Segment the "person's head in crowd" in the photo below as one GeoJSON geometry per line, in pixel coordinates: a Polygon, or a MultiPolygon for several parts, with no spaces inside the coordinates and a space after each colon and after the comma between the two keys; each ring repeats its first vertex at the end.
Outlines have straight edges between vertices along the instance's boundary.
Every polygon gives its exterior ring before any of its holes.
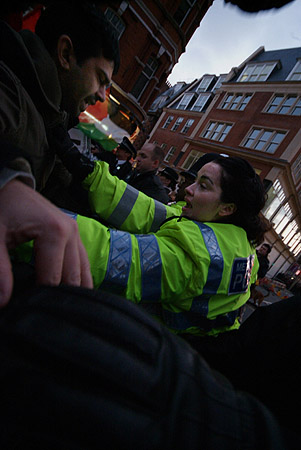
{"type": "Polygon", "coordinates": [[[118,71],[119,65],[119,45],[116,33],[99,8],[88,2],[75,3],[57,2],[45,8],[37,22],[35,31],[52,57],[56,65],[62,92],[61,108],[75,118],[91,104],[95,104],[97,100],[104,101],[107,87],[111,84],[112,75],[118,71]]]}
{"type": "Polygon", "coordinates": [[[260,216],[260,212],[266,202],[266,197],[263,184],[251,165],[244,159],[237,157],[220,157],[206,164],[199,170],[197,180],[190,186],[186,188],[186,193],[185,200],[187,205],[183,207],[182,215],[201,222],[219,222],[232,224],[243,228],[246,232],[249,241],[254,245],[258,245],[264,240],[264,234],[271,226],[267,220],[260,216]]]}
{"type": "Polygon", "coordinates": [[[173,190],[177,187],[176,186],[178,179],[178,174],[175,170],[170,167],[165,167],[164,169],[159,171],[158,174],[158,175],[160,178],[163,185],[173,190]]]}
{"type": "Polygon", "coordinates": [[[137,153],[136,162],[137,163],[136,167],[137,173],[142,174],[151,171],[156,171],[160,165],[163,161],[165,154],[162,148],[153,143],[145,143],[142,147],[137,153]]]}
{"type": "Polygon", "coordinates": [[[257,254],[264,257],[267,257],[270,252],[271,252],[272,248],[268,243],[263,243],[257,250],[257,254]]]}
{"type": "Polygon", "coordinates": [[[186,170],[188,171],[181,171],[180,174],[181,178],[179,182],[178,183],[178,188],[176,194],[175,200],[176,202],[181,201],[183,201],[185,196],[185,189],[192,184],[193,184],[197,176],[197,173],[191,170],[186,170]]]}
{"type": "Polygon", "coordinates": [[[137,154],[137,152],[134,146],[131,142],[127,137],[124,137],[120,144],[117,146],[116,153],[117,159],[123,161],[128,161],[133,158],[134,159],[136,158],[137,154]]]}

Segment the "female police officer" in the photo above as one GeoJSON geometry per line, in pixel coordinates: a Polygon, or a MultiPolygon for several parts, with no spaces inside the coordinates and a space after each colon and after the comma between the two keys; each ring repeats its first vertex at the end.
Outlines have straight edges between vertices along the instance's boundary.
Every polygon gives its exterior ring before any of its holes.
{"type": "Polygon", "coordinates": [[[196,182],[186,189],[186,204],[180,217],[175,215],[175,210],[150,199],[109,174],[107,165],[103,162],[97,162],[93,171],[84,181],[83,186],[89,189],[90,201],[98,215],[122,229],[112,229],[92,219],[77,215],[76,218],[82,240],[87,251],[90,262],[94,286],[120,293],[128,299],[143,306],[167,325],[175,333],[216,334],[239,327],[239,310],[249,298],[250,284],[255,282],[258,265],[255,248],[262,240],[267,227],[259,215],[265,200],[262,183],[249,163],[239,158],[221,157],[201,168],[196,182]],[[157,220],[163,218],[162,207],[168,217],[154,234],[148,232],[157,220]]]}

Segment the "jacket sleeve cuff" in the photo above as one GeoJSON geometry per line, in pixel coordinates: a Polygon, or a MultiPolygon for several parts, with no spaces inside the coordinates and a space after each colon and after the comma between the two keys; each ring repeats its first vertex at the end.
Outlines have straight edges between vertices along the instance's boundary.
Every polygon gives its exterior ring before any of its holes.
{"type": "Polygon", "coordinates": [[[4,187],[7,183],[16,178],[23,182],[34,189],[36,188],[35,180],[32,174],[28,173],[29,172],[20,171],[8,168],[5,167],[0,170],[0,189],[4,187]]]}

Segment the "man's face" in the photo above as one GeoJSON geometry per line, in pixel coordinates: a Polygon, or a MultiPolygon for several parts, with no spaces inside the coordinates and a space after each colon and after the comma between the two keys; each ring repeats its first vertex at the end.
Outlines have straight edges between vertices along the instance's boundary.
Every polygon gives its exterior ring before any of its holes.
{"type": "Polygon", "coordinates": [[[76,117],[91,104],[95,104],[97,100],[104,102],[106,95],[106,90],[111,81],[112,73],[113,75],[114,64],[113,62],[102,57],[92,57],[84,61],[84,62],[80,67],[74,58],[72,62],[68,76],[63,79],[62,86],[62,108],[69,113],[72,117],[76,117]]]}
{"type": "Polygon", "coordinates": [[[264,245],[262,245],[257,251],[258,254],[262,256],[266,256],[268,253],[268,248],[264,245]]]}
{"type": "Polygon", "coordinates": [[[154,145],[149,143],[147,143],[143,145],[143,146],[137,153],[136,163],[137,162],[136,168],[138,173],[143,173],[154,170],[157,168],[159,163],[158,160],[152,160],[154,145]]]}

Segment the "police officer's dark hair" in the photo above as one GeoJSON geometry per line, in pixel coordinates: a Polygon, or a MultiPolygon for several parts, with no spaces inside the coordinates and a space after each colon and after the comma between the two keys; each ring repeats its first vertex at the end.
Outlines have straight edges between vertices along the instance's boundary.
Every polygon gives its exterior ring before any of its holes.
{"type": "Polygon", "coordinates": [[[83,1],[82,4],[65,2],[58,2],[51,4],[44,9],[36,25],[35,32],[41,39],[51,55],[55,53],[59,37],[64,34],[68,35],[72,41],[75,54],[78,64],[82,65],[86,59],[93,57],[98,57],[102,56],[107,59],[114,62],[114,74],[117,73],[120,64],[119,45],[117,34],[100,9],[91,3],[83,1]]]}
{"type": "Polygon", "coordinates": [[[265,232],[271,228],[271,225],[260,213],[266,202],[266,196],[262,182],[251,165],[244,159],[237,157],[221,157],[213,161],[214,164],[218,164],[222,169],[221,182],[222,195],[220,200],[225,203],[233,203],[237,206],[235,212],[225,218],[224,222],[233,224],[243,228],[246,232],[249,241],[256,246],[263,242],[265,232]]]}

